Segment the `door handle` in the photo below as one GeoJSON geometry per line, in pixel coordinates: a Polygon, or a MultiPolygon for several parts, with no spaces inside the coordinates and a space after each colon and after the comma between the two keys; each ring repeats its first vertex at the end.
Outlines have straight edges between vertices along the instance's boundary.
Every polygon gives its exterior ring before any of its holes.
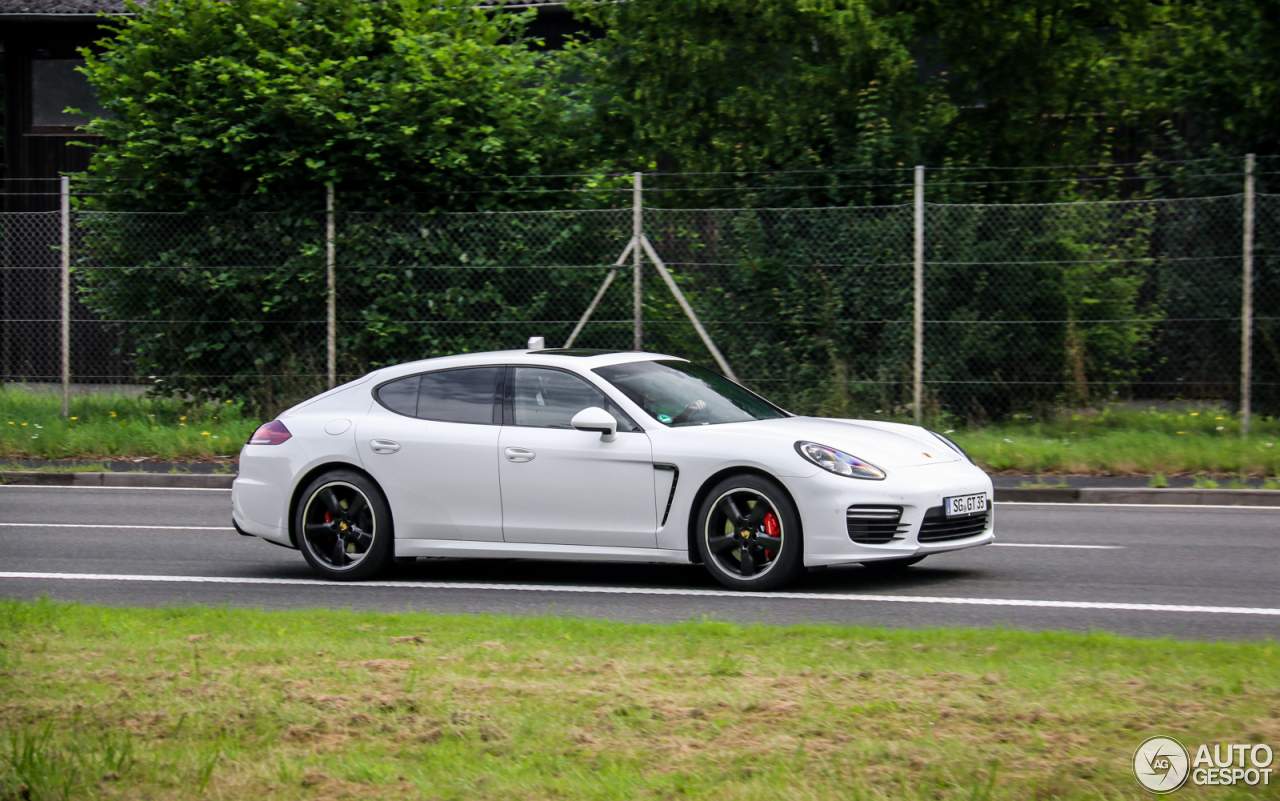
{"type": "Polygon", "coordinates": [[[375,439],[370,442],[370,447],[374,453],[383,454],[389,454],[398,452],[401,448],[400,444],[394,441],[386,439],[375,439]]]}
{"type": "Polygon", "coordinates": [[[504,452],[507,460],[516,463],[528,462],[533,460],[536,456],[535,452],[524,448],[508,447],[504,452]]]}

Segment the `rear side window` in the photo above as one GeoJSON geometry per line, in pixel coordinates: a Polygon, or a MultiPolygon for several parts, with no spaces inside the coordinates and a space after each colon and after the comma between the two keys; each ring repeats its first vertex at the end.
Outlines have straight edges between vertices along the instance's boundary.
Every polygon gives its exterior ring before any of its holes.
{"type": "Polygon", "coordinates": [[[494,420],[494,407],[501,367],[484,367],[452,370],[422,374],[420,378],[416,416],[423,419],[452,422],[493,424],[494,420]]]}
{"type": "Polygon", "coordinates": [[[419,376],[415,375],[385,384],[377,389],[378,400],[387,408],[394,412],[408,416],[415,416],[417,407],[419,386],[419,376]]]}
{"type": "Polygon", "coordinates": [[[465,423],[493,424],[495,404],[502,367],[484,367],[448,370],[411,376],[382,385],[377,391],[377,399],[388,409],[399,414],[429,420],[465,423]]]}

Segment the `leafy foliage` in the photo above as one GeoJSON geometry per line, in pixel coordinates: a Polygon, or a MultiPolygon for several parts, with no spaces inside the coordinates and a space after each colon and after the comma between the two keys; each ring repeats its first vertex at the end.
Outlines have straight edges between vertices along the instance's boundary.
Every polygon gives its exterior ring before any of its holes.
{"type": "Polygon", "coordinates": [[[322,210],[325,182],[351,190],[343,198],[347,206],[412,203],[421,208],[492,208],[497,201],[489,191],[507,186],[511,176],[548,171],[572,162],[576,155],[562,122],[570,100],[559,90],[557,65],[528,47],[521,32],[530,15],[489,13],[463,0],[355,4],[334,0],[162,0],[129,7],[135,18],[119,26],[102,55],[87,54],[87,74],[115,119],[96,120],[93,128],[107,139],[90,168],[98,191],[110,193],[100,206],[157,209],[322,210]]]}

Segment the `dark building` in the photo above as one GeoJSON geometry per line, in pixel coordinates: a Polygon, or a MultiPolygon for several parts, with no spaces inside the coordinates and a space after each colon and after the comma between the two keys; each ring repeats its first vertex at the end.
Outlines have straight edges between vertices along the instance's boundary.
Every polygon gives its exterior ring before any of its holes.
{"type": "Polygon", "coordinates": [[[79,48],[90,47],[105,35],[99,12],[122,13],[124,0],[0,0],[0,30],[4,51],[4,149],[4,211],[41,211],[58,209],[57,180],[60,175],[86,169],[92,150],[72,142],[100,142],[77,131],[88,119],[65,111],[69,106],[93,114],[103,113],[86,78],[75,69],[83,63],[79,48]]]}

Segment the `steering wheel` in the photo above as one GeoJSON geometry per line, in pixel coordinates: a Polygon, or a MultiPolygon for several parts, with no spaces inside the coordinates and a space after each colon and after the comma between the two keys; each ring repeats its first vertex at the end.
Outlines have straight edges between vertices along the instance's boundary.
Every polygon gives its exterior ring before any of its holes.
{"type": "Polygon", "coordinates": [[[678,425],[688,421],[695,415],[707,409],[707,405],[704,400],[698,399],[690,403],[672,420],[671,425],[678,425]]]}

